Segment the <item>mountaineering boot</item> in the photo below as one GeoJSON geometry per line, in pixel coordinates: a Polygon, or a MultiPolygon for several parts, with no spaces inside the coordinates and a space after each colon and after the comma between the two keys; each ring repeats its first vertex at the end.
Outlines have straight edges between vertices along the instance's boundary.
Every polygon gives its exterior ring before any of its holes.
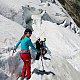
{"type": "Polygon", "coordinates": [[[22,79],[24,78],[20,77],[16,80],[24,80],[22,79]]]}
{"type": "Polygon", "coordinates": [[[28,78],[24,78],[24,80],[28,80],[28,78]]]}

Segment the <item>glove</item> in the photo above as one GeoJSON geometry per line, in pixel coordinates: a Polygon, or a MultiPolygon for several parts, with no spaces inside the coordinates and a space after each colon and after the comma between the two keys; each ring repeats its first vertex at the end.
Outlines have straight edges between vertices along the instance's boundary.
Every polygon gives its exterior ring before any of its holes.
{"type": "Polygon", "coordinates": [[[16,51],[16,50],[17,49],[15,45],[13,48],[13,50],[12,57],[16,51]]]}
{"type": "Polygon", "coordinates": [[[15,45],[13,48],[13,52],[16,52],[16,48],[17,49],[15,45]]]}

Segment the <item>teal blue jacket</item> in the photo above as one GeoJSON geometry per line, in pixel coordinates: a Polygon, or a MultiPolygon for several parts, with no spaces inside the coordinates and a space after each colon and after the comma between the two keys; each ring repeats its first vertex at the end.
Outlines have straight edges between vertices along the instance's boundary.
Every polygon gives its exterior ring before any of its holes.
{"type": "Polygon", "coordinates": [[[21,45],[21,50],[26,50],[31,51],[29,49],[29,45],[33,50],[37,51],[37,50],[34,46],[30,38],[28,37],[23,38],[21,41],[20,39],[16,45],[16,47],[17,49],[20,43],[21,45]]]}

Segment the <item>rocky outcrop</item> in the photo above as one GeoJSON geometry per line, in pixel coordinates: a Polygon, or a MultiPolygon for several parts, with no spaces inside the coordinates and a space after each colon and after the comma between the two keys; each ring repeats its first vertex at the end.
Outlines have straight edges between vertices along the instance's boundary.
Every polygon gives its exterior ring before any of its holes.
{"type": "Polygon", "coordinates": [[[80,26],[80,0],[59,0],[59,1],[68,12],[70,15],[74,20],[78,26],[79,28],[80,26]]]}

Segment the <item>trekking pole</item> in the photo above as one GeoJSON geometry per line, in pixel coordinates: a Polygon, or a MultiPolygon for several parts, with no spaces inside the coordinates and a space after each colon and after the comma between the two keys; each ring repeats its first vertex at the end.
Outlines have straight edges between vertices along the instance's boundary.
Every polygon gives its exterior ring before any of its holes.
{"type": "Polygon", "coordinates": [[[42,48],[41,51],[41,60],[42,64],[43,72],[45,72],[43,62],[42,56],[43,58],[42,52],[42,48]]]}

